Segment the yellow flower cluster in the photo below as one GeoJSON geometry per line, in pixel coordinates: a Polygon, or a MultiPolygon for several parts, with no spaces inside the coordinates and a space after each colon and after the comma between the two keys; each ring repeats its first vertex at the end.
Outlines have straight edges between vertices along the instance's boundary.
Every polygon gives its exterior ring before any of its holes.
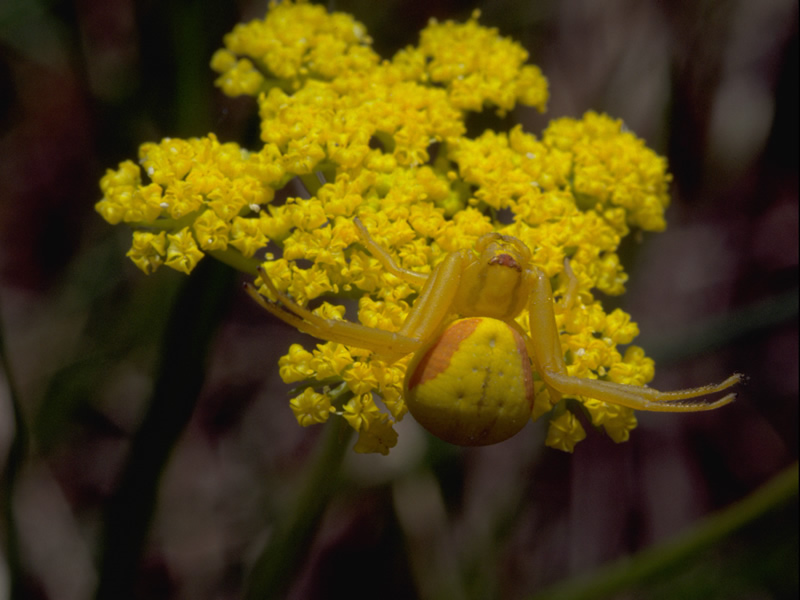
{"type": "Polygon", "coordinates": [[[464,24],[449,22],[440,25],[434,19],[421,34],[419,48],[407,50],[416,62],[421,58],[427,63],[426,72],[429,80],[446,86],[451,103],[458,109],[480,111],[486,104],[496,106],[498,114],[502,115],[519,103],[536,107],[544,112],[548,95],[547,83],[538,67],[524,64],[528,58],[528,53],[517,42],[499,35],[497,29],[480,26],[477,21],[480,14],[476,10],[471,20],[464,24]]]}
{"type": "Polygon", "coordinates": [[[235,249],[239,257],[250,257],[267,243],[268,237],[261,209],[273,199],[275,189],[285,184],[285,172],[267,148],[252,154],[233,143],[221,144],[213,133],[202,139],[164,139],[160,144],[146,143],[140,147],[140,166],[130,161],[122,162],[116,171],[109,169],[99,184],[104,196],[95,209],[111,224],[127,223],[134,227],[133,244],[128,255],[143,272],[152,273],[162,264],[189,274],[206,252],[216,253],[219,258],[232,257],[229,248],[235,249]]]}
{"type": "MultiPolygon", "coordinates": [[[[230,95],[248,94],[257,97],[263,146],[254,152],[208,137],[142,145],[138,165],[128,160],[103,176],[97,211],[111,224],[126,222],[134,229],[130,259],[147,274],[163,264],[188,273],[206,253],[254,274],[259,261],[278,289],[327,319],[345,319],[344,306],[326,301],[342,295],[358,301],[357,320],[368,327],[398,330],[420,290],[394,276],[360,244],[353,218],[358,216],[378,243],[404,268],[427,274],[450,251],[472,247],[479,236],[493,230],[519,238],[531,249],[535,262],[551,279],[557,299],[556,316],[570,374],[641,385],[653,378],[653,362],[631,343],[639,331],[622,310],[606,313],[591,293],[622,294],[626,279],[616,251],[631,226],[652,231],[663,230],[669,178],[665,163],[617,121],[596,113],[553,121],[539,138],[516,127],[507,132],[487,131],[476,138],[465,137],[467,112],[489,108],[503,114],[520,102],[544,110],[548,83],[520,45],[479,24],[477,12],[465,23],[429,23],[417,44],[384,61],[373,52],[365,28],[351,17],[301,1],[272,3],[265,18],[235,27],[211,61],[221,90],[230,95]],[[566,257],[579,287],[567,294],[566,257]],[[274,203],[275,191],[296,189],[285,201],[274,203]],[[269,241],[282,251],[279,256],[262,254],[269,241]]],[[[293,344],[279,364],[281,378],[301,390],[289,404],[302,427],[342,417],[360,434],[355,451],[387,453],[398,439],[392,425],[406,414],[402,383],[410,356],[390,364],[362,349],[321,342],[312,352],[293,344]]],[[[637,423],[632,410],[586,399],[554,404],[540,381],[533,418],[549,415],[548,445],[568,451],[586,435],[573,410],[579,406],[616,441],[624,441],[637,423]]],[[[517,319],[527,332],[527,313],[517,319]]]]}
{"type": "Polygon", "coordinates": [[[227,95],[234,96],[243,94],[255,96],[276,85],[289,91],[299,89],[309,79],[331,80],[346,73],[368,70],[381,60],[370,48],[371,41],[363,25],[344,13],[329,14],[323,6],[297,2],[272,2],[265,19],[238,25],[224,39],[225,48],[217,51],[212,58],[211,68],[221,74],[216,83],[227,95]]]}

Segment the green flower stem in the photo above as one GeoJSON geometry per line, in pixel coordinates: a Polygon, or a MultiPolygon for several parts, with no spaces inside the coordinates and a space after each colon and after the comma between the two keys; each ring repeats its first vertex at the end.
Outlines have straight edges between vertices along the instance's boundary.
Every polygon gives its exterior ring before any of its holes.
{"type": "Polygon", "coordinates": [[[377,130],[379,131],[375,131],[374,136],[382,146],[384,154],[391,154],[394,150],[396,146],[396,143],[393,135],[387,132],[377,130]]]}
{"type": "Polygon", "coordinates": [[[10,578],[9,599],[14,600],[25,598],[22,567],[19,549],[19,540],[13,507],[14,487],[26,457],[28,446],[28,433],[23,417],[11,362],[5,346],[5,338],[2,321],[0,318],[0,369],[5,375],[8,392],[12,407],[14,423],[14,431],[8,453],[5,469],[0,472],[0,509],[2,513],[4,536],[4,551],[10,578]]]}
{"type": "Polygon", "coordinates": [[[203,7],[202,3],[193,2],[173,5],[165,8],[172,27],[172,34],[170,38],[174,54],[184,59],[175,62],[175,93],[174,106],[179,109],[175,112],[176,130],[181,136],[192,135],[196,132],[208,129],[212,98],[211,90],[207,78],[207,59],[201,58],[207,56],[208,42],[204,34],[209,24],[209,11],[203,7]]]}
{"type": "Polygon", "coordinates": [[[142,221],[135,221],[126,223],[134,230],[148,230],[174,232],[190,225],[207,209],[193,211],[177,219],[173,218],[160,217],[153,221],[148,222],[142,221]]]}
{"type": "MultiPolygon", "coordinates": [[[[269,69],[263,61],[251,56],[247,56],[253,66],[263,77],[263,82],[260,91],[253,96],[257,97],[262,93],[267,95],[272,88],[277,87],[290,95],[293,91],[291,81],[276,77],[269,69]]],[[[242,59],[241,55],[236,58],[242,59]]]]}
{"type": "MultiPolygon", "coordinates": [[[[427,468],[395,480],[392,485],[392,494],[395,513],[403,535],[411,568],[419,598],[438,598],[454,600],[462,600],[468,597],[461,577],[456,546],[448,531],[447,510],[440,483],[431,469],[427,468]]],[[[484,559],[489,548],[484,546],[484,559]]]]}
{"type": "Polygon", "coordinates": [[[310,196],[315,196],[319,189],[323,185],[318,176],[316,171],[309,174],[298,175],[298,178],[302,183],[306,190],[310,196]]]}
{"type": "Polygon", "coordinates": [[[325,509],[337,486],[342,462],[353,431],[343,418],[331,418],[324,428],[323,437],[318,447],[316,456],[308,468],[305,480],[285,516],[279,520],[266,546],[255,561],[246,584],[245,600],[268,600],[274,598],[284,598],[286,589],[303,563],[302,557],[306,555],[325,509]]]}
{"type": "Polygon", "coordinates": [[[145,546],[149,525],[155,509],[159,482],[172,450],[190,419],[203,383],[208,349],[232,294],[236,272],[214,261],[203,261],[185,282],[173,307],[162,344],[159,370],[149,407],[139,430],[132,439],[129,457],[121,477],[121,482],[107,509],[98,587],[96,598],[100,600],[116,600],[134,597],[140,557],[145,546]]]}
{"type": "Polygon", "coordinates": [[[246,257],[236,250],[229,248],[225,250],[216,250],[206,251],[207,254],[220,262],[233,268],[241,272],[254,276],[258,274],[258,268],[261,262],[253,257],[246,257]]]}
{"type": "Polygon", "coordinates": [[[322,175],[322,180],[326,183],[330,183],[335,182],[338,169],[337,164],[329,160],[325,160],[317,166],[317,171],[322,175]]]}
{"type": "Polygon", "coordinates": [[[615,562],[583,577],[578,577],[534,595],[530,600],[591,600],[600,599],[647,582],[685,562],[758,518],[788,502],[798,494],[798,463],[794,463],[752,494],[733,505],[701,521],[699,525],[673,541],[645,550],[633,557],[615,562]]]}

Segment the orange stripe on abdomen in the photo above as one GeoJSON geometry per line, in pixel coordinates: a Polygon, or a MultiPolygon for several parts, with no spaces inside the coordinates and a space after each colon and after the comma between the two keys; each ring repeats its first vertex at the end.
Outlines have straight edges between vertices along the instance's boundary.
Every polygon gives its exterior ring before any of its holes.
{"type": "Polygon", "coordinates": [[[408,389],[412,389],[434,378],[449,368],[452,357],[458,350],[461,343],[471,335],[481,322],[480,318],[459,320],[447,328],[437,340],[428,348],[423,357],[416,366],[414,371],[408,381],[408,389]]]}

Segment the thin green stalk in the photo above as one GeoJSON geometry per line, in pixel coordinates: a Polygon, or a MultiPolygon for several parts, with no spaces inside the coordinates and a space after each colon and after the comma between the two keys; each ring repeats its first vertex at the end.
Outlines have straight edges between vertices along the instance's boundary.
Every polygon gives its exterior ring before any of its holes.
{"type": "MultiPolygon", "coordinates": [[[[430,468],[424,468],[395,480],[392,485],[392,494],[395,514],[404,539],[413,578],[420,598],[432,598],[452,600],[463,600],[468,597],[462,580],[456,543],[450,533],[446,505],[441,485],[430,468]]],[[[490,552],[488,545],[484,550],[490,552]]]]}
{"type": "Polygon", "coordinates": [[[659,364],[673,362],[713,351],[724,346],[732,344],[746,336],[755,334],[789,321],[798,315],[798,289],[765,299],[755,304],[737,309],[707,320],[688,331],[679,332],[674,335],[660,339],[648,340],[643,336],[637,343],[648,349],[648,354],[659,364]]]}
{"type": "Polygon", "coordinates": [[[722,540],[739,529],[796,497],[798,493],[798,463],[794,463],[749,496],[729,507],[703,520],[692,530],[672,541],[640,552],[636,556],[618,561],[585,576],[572,579],[533,596],[530,600],[597,600],[642,584],[661,574],[665,573],[722,540]]]}
{"type": "Polygon", "coordinates": [[[284,517],[279,521],[266,546],[255,562],[246,583],[245,600],[266,600],[285,597],[285,592],[298,570],[315,534],[325,509],[337,486],[342,462],[353,431],[343,418],[332,418],[325,426],[323,436],[312,464],[308,468],[305,480],[297,496],[284,517]]]}
{"type": "Polygon", "coordinates": [[[215,261],[203,261],[185,282],[173,307],[162,344],[160,365],[152,397],[141,427],[132,440],[129,457],[118,488],[108,507],[106,516],[99,585],[96,595],[97,600],[119,600],[134,597],[140,558],[144,548],[150,523],[155,509],[159,483],[172,450],[192,415],[204,378],[207,354],[221,317],[235,288],[234,281],[237,272],[215,261]]]}
{"type": "Polygon", "coordinates": [[[169,20],[172,26],[171,40],[174,54],[183,58],[176,62],[175,77],[175,105],[178,109],[176,116],[175,130],[181,135],[194,135],[208,127],[211,113],[211,91],[207,76],[208,68],[206,55],[208,43],[204,34],[207,26],[207,17],[204,3],[195,1],[176,3],[168,8],[169,20]]]}
{"type": "Polygon", "coordinates": [[[28,433],[23,417],[13,371],[6,347],[2,319],[0,319],[0,369],[5,374],[8,392],[13,412],[14,430],[1,483],[0,500],[5,533],[4,548],[10,579],[10,600],[20,600],[24,597],[22,564],[19,549],[19,540],[13,505],[14,487],[27,455],[28,443],[28,433]]]}
{"type": "Polygon", "coordinates": [[[245,257],[239,251],[229,248],[225,250],[217,250],[207,251],[207,254],[220,262],[225,264],[243,273],[249,274],[254,276],[258,274],[258,268],[261,263],[258,259],[251,257],[245,257]]]}
{"type": "Polygon", "coordinates": [[[320,179],[316,171],[309,174],[302,175],[298,175],[298,178],[302,183],[306,190],[310,196],[315,196],[320,188],[322,187],[323,183],[320,179]]]}

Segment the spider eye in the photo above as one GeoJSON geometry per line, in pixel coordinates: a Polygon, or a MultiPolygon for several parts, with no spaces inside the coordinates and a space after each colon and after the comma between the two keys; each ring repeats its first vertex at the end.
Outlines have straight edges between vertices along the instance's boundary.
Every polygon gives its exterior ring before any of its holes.
{"type": "Polygon", "coordinates": [[[509,254],[504,253],[493,256],[488,263],[490,265],[497,265],[511,268],[517,271],[521,271],[522,269],[518,262],[509,254]]]}
{"type": "Polygon", "coordinates": [[[519,271],[525,270],[531,258],[531,252],[525,244],[514,237],[503,235],[494,232],[483,236],[476,243],[475,250],[481,257],[481,262],[487,265],[509,266],[519,271]]]}

